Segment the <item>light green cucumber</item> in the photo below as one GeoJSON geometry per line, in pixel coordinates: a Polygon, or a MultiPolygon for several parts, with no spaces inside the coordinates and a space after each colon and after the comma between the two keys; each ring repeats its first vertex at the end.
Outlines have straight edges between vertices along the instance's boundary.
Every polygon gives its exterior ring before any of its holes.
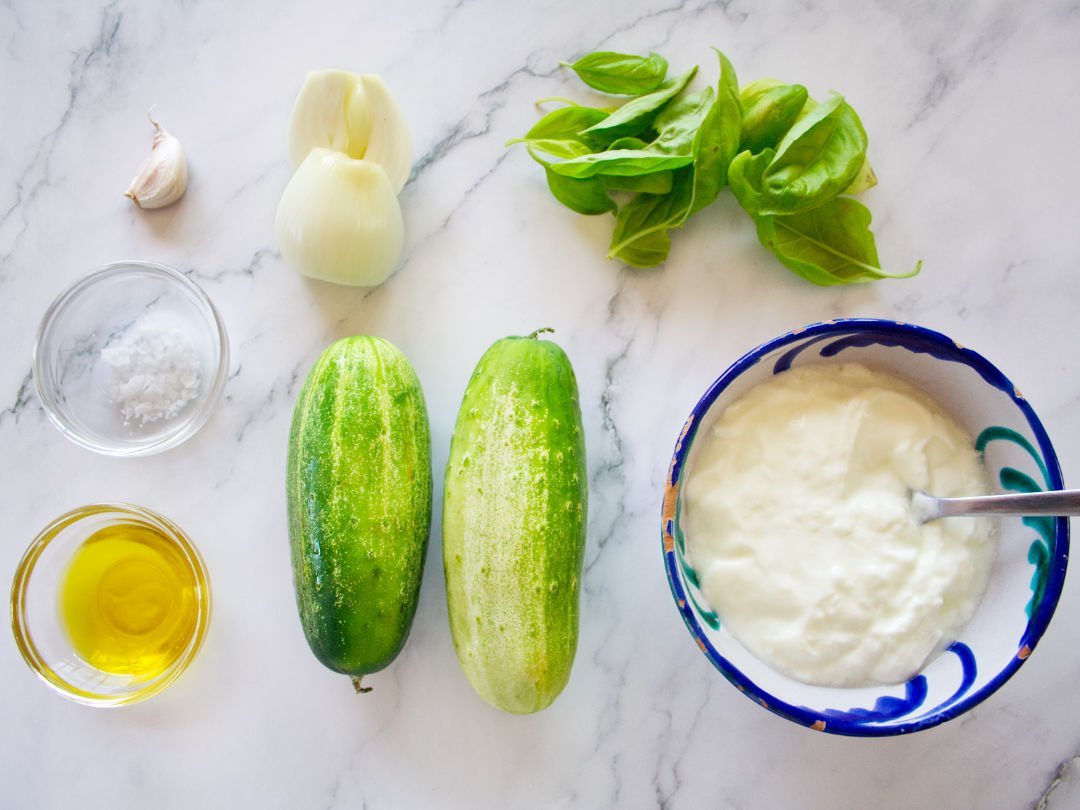
{"type": "Polygon", "coordinates": [[[290,542],[297,604],[306,639],[318,660],[332,670],[352,676],[358,692],[362,676],[385,668],[403,647],[416,610],[430,528],[432,488],[429,424],[420,382],[405,356],[392,344],[377,337],[343,338],[329,347],[312,368],[296,401],[288,450],[286,482],[290,542]]]}
{"type": "Polygon", "coordinates": [[[482,357],[467,387],[453,434],[446,473],[443,513],[443,556],[450,624],[458,660],[475,691],[491,705],[516,714],[534,713],[550,705],[568,682],[577,644],[580,592],[586,528],[587,488],[585,451],[576,380],[569,359],[559,346],[534,334],[528,337],[510,337],[496,342],[482,357]]]}

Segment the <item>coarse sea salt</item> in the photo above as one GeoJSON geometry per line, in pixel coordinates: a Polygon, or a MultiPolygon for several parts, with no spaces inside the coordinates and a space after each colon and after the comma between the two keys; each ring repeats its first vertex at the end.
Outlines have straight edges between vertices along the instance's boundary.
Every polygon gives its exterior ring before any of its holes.
{"type": "Polygon", "coordinates": [[[110,400],[117,405],[124,424],[142,426],[174,418],[199,394],[203,370],[199,357],[180,329],[167,318],[150,315],[142,318],[126,331],[120,341],[103,349],[100,358],[110,370],[110,400]]]}

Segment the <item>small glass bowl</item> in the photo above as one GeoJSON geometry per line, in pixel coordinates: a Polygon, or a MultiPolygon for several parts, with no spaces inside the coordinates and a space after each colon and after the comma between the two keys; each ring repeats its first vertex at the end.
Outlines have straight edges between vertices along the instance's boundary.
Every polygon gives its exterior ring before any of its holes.
{"type": "Polygon", "coordinates": [[[34,349],[33,376],[38,394],[51,420],[70,440],[97,452],[114,456],[139,456],[157,453],[176,446],[194,434],[209,418],[225,387],[229,361],[228,341],[222,319],[209,298],[195,283],[171,267],[147,261],[123,261],[110,264],[78,280],[55,300],[42,319],[34,349]],[[131,346],[164,340],[174,352],[179,345],[188,364],[195,360],[199,368],[197,387],[182,392],[185,403],[173,413],[166,408],[135,413],[137,405],[123,401],[124,392],[118,386],[127,385],[126,394],[144,378],[151,388],[157,381],[151,376],[136,377],[140,369],[117,370],[118,357],[132,356],[131,346]],[[116,379],[118,374],[129,374],[128,380],[116,379]]]}
{"type": "Polygon", "coordinates": [[[208,576],[201,555],[183,532],[172,522],[148,509],[128,504],[95,504],[78,508],[57,518],[38,535],[26,551],[16,570],[11,593],[12,628],[19,651],[30,668],[49,686],[64,697],[88,706],[112,707],[139,702],[159,693],[176,680],[196,656],[204,641],[211,613],[211,597],[208,576]],[[91,666],[76,653],[64,627],[61,612],[61,591],[72,556],[89,537],[105,528],[124,524],[148,526],[172,541],[180,556],[188,563],[196,585],[196,621],[186,645],[166,669],[151,679],[112,674],[91,666]]]}

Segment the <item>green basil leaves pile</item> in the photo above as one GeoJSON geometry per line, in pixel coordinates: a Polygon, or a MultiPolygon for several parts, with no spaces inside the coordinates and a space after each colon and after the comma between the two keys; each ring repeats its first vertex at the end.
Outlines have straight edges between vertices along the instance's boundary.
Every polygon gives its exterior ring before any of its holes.
{"type": "Polygon", "coordinates": [[[663,56],[595,52],[567,65],[590,87],[606,94],[632,97],[619,106],[600,110],[571,102],[547,114],[523,136],[507,144],[524,143],[530,155],[544,167],[551,192],[565,206],[584,215],[612,213],[616,220],[608,256],[639,268],[663,264],[670,252],[670,233],[715,200],[726,184],[755,224],[760,241],[786,267],[814,284],[835,285],[914,276],[921,266],[899,276],[881,271],[867,208],[852,198],[877,183],[866,157],[867,136],[855,111],[837,94],[818,104],[803,86],[765,79],[740,87],[731,63],[720,51],[718,85],[688,91],[698,67],[669,79],[663,56]]]}

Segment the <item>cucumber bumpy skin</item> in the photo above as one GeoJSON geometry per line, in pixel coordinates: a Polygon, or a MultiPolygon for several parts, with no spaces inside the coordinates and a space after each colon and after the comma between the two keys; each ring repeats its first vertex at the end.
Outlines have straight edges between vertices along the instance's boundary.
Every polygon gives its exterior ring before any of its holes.
{"type": "Polygon", "coordinates": [[[496,342],[482,357],[467,387],[453,433],[445,480],[443,519],[443,555],[450,623],[457,657],[474,690],[490,704],[513,714],[535,713],[551,704],[568,681],[577,645],[580,589],[586,531],[587,487],[585,451],[576,380],[567,355],[553,342],[536,339],[536,333],[527,337],[510,337],[496,342]]]}
{"type": "Polygon", "coordinates": [[[429,425],[421,385],[410,363],[396,347],[377,337],[344,338],[330,346],[312,368],[296,401],[287,460],[287,497],[290,542],[297,604],[306,639],[318,660],[332,670],[350,675],[359,692],[361,676],[383,669],[397,656],[406,640],[416,610],[430,528],[432,489],[429,425]]]}

